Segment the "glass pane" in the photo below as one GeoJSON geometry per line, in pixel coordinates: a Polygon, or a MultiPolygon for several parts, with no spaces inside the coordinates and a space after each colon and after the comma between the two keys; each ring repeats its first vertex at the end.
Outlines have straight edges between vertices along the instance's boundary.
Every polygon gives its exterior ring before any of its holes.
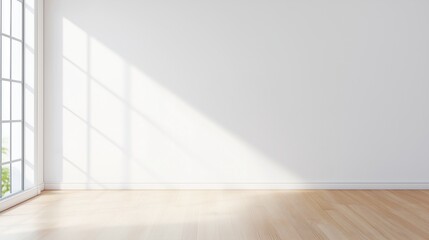
{"type": "Polygon", "coordinates": [[[10,181],[10,165],[8,164],[3,164],[1,173],[2,177],[1,182],[2,180],[2,190],[1,188],[2,194],[0,194],[4,197],[10,194],[10,186],[11,188],[10,181]]]}
{"type": "Polygon", "coordinates": [[[10,123],[2,123],[2,163],[4,163],[10,161],[10,123]]]}
{"type": "Polygon", "coordinates": [[[14,162],[12,163],[11,180],[11,192],[14,193],[18,192],[22,190],[22,161],[17,161],[19,162],[14,162]]]}
{"type": "Polygon", "coordinates": [[[14,82],[12,82],[12,107],[11,112],[12,116],[12,120],[21,120],[22,118],[22,84],[14,82]]]}
{"type": "Polygon", "coordinates": [[[2,81],[2,120],[10,120],[10,82],[6,81],[2,81]]]}
{"type": "Polygon", "coordinates": [[[18,39],[22,39],[22,3],[17,0],[12,0],[12,36],[18,38],[18,39]]]}
{"type": "MultiPolygon", "coordinates": [[[[0,80],[1,86],[1,121],[16,120],[20,121],[14,122],[1,123],[1,138],[2,158],[0,163],[2,176],[1,181],[2,184],[0,197],[6,196],[12,193],[16,193],[22,191],[23,175],[23,157],[22,153],[23,147],[22,138],[23,128],[22,130],[23,106],[22,97],[23,83],[13,82],[5,80],[0,80]],[[15,162],[10,161],[15,160],[15,162]]],[[[19,81],[23,81],[23,34],[23,13],[24,5],[22,0],[1,0],[1,9],[0,16],[2,32],[1,41],[1,78],[19,81]]]]}
{"type": "Polygon", "coordinates": [[[1,51],[2,57],[2,78],[10,78],[10,38],[2,36],[2,47],[1,51]]]}
{"type": "Polygon", "coordinates": [[[18,41],[14,40],[12,40],[12,67],[11,78],[14,80],[21,80],[22,72],[22,43],[18,41]]]}
{"type": "Polygon", "coordinates": [[[14,122],[16,123],[12,123],[12,132],[11,151],[11,156],[12,160],[22,159],[22,123],[18,122],[14,122]]]}
{"type": "Polygon", "coordinates": [[[9,35],[10,33],[10,1],[6,0],[2,0],[2,15],[1,13],[2,21],[2,32],[9,35]]]}

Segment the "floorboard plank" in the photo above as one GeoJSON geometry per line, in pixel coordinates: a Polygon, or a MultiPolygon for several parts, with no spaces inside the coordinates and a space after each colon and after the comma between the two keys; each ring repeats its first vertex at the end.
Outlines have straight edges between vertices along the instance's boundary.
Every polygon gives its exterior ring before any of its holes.
{"type": "Polygon", "coordinates": [[[17,240],[66,240],[70,239],[91,240],[96,239],[111,240],[116,239],[221,240],[276,240],[287,239],[302,240],[325,239],[357,239],[361,240],[376,239],[429,239],[429,191],[361,190],[196,190],[107,190],[105,191],[45,191],[41,195],[15,207],[0,213],[0,239],[17,240]]]}

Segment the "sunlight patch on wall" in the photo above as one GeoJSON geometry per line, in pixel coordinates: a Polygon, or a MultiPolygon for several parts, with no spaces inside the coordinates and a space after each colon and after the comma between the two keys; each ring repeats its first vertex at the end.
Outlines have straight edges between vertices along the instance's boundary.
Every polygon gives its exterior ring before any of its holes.
{"type": "Polygon", "coordinates": [[[132,125],[132,152],[135,159],[143,161],[148,157],[143,157],[148,152],[152,152],[150,159],[158,159],[154,161],[146,161],[146,165],[158,170],[159,175],[165,171],[174,174],[174,169],[183,169],[184,173],[182,181],[186,180],[190,174],[195,181],[202,181],[217,182],[221,179],[226,182],[258,182],[266,180],[275,181],[296,180],[292,174],[234,135],[225,130],[190,107],[184,102],[161,86],[134,66],[130,66],[131,89],[131,106],[133,110],[132,125]],[[139,147],[139,138],[146,135],[150,136],[147,149],[139,147]],[[163,166],[159,162],[165,161],[172,165],[171,169],[163,166]]]}
{"type": "Polygon", "coordinates": [[[240,183],[295,182],[299,180],[284,168],[238,137],[226,130],[191,107],[173,93],[164,88],[138,68],[130,63],[67,19],[63,19],[63,47],[62,130],[63,182],[84,183],[97,183],[200,184],[208,183],[219,184],[240,183]]]}

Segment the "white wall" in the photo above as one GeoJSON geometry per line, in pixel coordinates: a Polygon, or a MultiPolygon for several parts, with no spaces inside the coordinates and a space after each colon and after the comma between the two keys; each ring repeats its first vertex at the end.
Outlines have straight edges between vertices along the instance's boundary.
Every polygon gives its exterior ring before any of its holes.
{"type": "Polygon", "coordinates": [[[420,0],[352,0],[220,1],[46,0],[45,7],[45,180],[48,188],[209,187],[372,187],[429,187],[429,2],[420,0]]]}

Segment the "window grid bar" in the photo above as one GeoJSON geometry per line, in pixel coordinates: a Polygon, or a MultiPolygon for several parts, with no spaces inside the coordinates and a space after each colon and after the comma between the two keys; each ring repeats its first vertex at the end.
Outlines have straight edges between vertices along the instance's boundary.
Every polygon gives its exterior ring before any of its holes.
{"type": "Polygon", "coordinates": [[[12,38],[14,40],[22,43],[24,41],[22,40],[7,34],[3,33],[1,35],[8,38],[12,38]]]}
{"type": "Polygon", "coordinates": [[[17,123],[18,121],[18,123],[22,121],[23,120],[2,120],[1,123],[17,123]]]}
{"type": "Polygon", "coordinates": [[[22,81],[18,80],[11,79],[7,78],[2,78],[2,81],[6,81],[11,82],[22,84],[22,81]]]}
{"type": "Polygon", "coordinates": [[[21,157],[20,159],[16,159],[11,161],[8,161],[1,164],[3,165],[7,165],[9,163],[13,163],[18,162],[23,160],[21,157]]]}

